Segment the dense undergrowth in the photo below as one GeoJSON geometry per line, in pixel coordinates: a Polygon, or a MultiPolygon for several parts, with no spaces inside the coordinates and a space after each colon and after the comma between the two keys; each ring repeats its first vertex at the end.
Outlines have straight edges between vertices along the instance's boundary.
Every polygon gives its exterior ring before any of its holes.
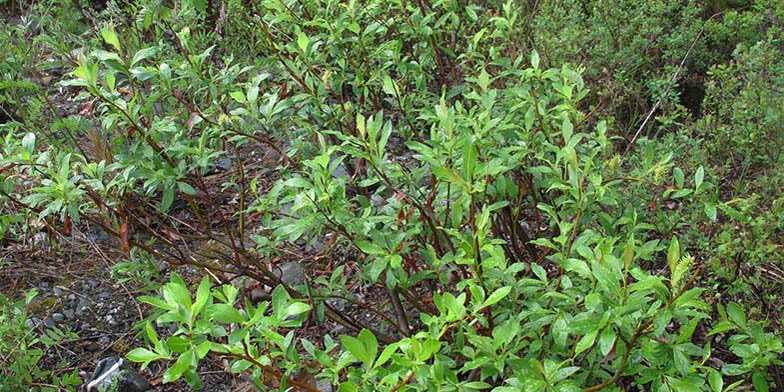
{"type": "MultiPolygon", "coordinates": [[[[263,390],[292,387],[310,392],[327,383],[342,391],[597,391],[601,390],[712,391],[782,389],[781,299],[784,294],[784,198],[781,194],[784,2],[758,0],[752,4],[651,1],[432,1],[135,1],[97,5],[86,2],[0,2],[9,16],[0,33],[0,113],[3,143],[0,153],[1,244],[29,244],[37,231],[46,230],[64,245],[77,227],[98,226],[114,237],[125,268],[142,277],[140,265],[198,266],[213,272],[197,284],[174,273],[140,301],[150,306],[150,321],[138,327],[148,346],[127,353],[135,362],[168,361],[164,383],[184,377],[195,388],[200,382],[194,368],[207,355],[230,358],[232,372],[247,372],[263,390]],[[270,262],[316,247],[325,263],[312,263],[305,285],[283,285],[270,262]],[[275,288],[269,300],[254,305],[241,293],[240,276],[275,288]],[[77,115],[62,116],[49,96],[52,87],[63,89],[82,106],[77,115]],[[338,337],[326,330],[317,340],[300,334],[305,323],[344,326],[338,337]],[[220,161],[231,161],[231,174],[214,187],[209,179],[220,161]],[[362,320],[334,303],[337,298],[374,315],[362,320]],[[174,322],[180,327],[172,336],[160,336],[154,326],[174,322]],[[253,152],[274,156],[261,171],[253,152]],[[232,202],[217,206],[216,193],[233,194],[232,202]],[[46,86],[53,74],[59,85],[46,86]]],[[[35,367],[40,352],[15,349],[18,341],[40,345],[24,327],[24,302],[3,301],[0,359],[35,367]]],[[[5,385],[70,384],[18,367],[2,369],[5,385]]]]}

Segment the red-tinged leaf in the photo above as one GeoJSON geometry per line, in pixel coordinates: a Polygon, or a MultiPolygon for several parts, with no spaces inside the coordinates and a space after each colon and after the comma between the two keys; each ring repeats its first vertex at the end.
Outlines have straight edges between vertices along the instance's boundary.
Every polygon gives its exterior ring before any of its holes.
{"type": "Polygon", "coordinates": [[[394,197],[395,197],[396,200],[399,201],[403,200],[406,196],[405,193],[401,192],[397,192],[394,197]]]}
{"type": "Polygon", "coordinates": [[[63,235],[68,236],[70,236],[72,227],[71,219],[70,215],[66,215],[63,225],[63,235]]]}
{"type": "Polygon", "coordinates": [[[280,87],[280,100],[282,100],[286,98],[287,96],[287,81],[285,80],[283,80],[280,87]]]}

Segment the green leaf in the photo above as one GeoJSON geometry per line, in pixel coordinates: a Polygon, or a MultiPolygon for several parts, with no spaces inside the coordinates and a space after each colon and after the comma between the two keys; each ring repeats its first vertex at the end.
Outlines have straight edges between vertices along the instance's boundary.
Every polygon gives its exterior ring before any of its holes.
{"type": "Polygon", "coordinates": [[[126,356],[130,360],[134,362],[147,362],[163,358],[162,356],[156,353],[146,349],[142,348],[137,348],[130,351],[126,356]]]}
{"type": "Polygon", "coordinates": [[[203,342],[200,345],[196,346],[196,352],[195,352],[198,359],[201,359],[205,357],[210,350],[212,345],[210,341],[208,340],[203,342]]]}
{"type": "Polygon", "coordinates": [[[311,305],[301,302],[295,302],[290,304],[289,304],[284,313],[284,317],[295,316],[306,312],[311,309],[311,305]]]}
{"type": "Polygon", "coordinates": [[[309,39],[305,33],[300,31],[297,38],[297,43],[301,50],[305,53],[307,53],[307,49],[309,44],[309,39]]]}
{"type": "Polygon", "coordinates": [[[744,312],[740,305],[735,302],[730,302],[727,306],[727,312],[730,319],[733,322],[737,325],[743,328],[746,328],[746,317],[744,312]]]}
{"type": "Polygon", "coordinates": [[[234,91],[229,94],[233,99],[239,103],[243,104],[246,103],[246,99],[244,93],[241,91],[234,91]]]}
{"type": "Polygon", "coordinates": [[[512,288],[511,286],[505,286],[496,290],[486,299],[482,305],[482,309],[483,308],[490,306],[498,302],[507,296],[510,292],[512,288]]]}
{"type": "Polygon", "coordinates": [[[185,371],[187,371],[191,366],[193,355],[193,351],[189,350],[182,354],[181,354],[174,366],[170,367],[164,374],[162,379],[163,383],[168,383],[173,382],[179,379],[185,371]]]}
{"type": "Polygon", "coordinates": [[[704,177],[704,170],[703,166],[700,166],[697,170],[695,174],[695,191],[698,190],[703,181],[704,177]]]}
{"type": "Polygon", "coordinates": [[[472,382],[468,382],[464,384],[462,384],[462,388],[468,388],[481,390],[482,389],[487,389],[492,387],[493,386],[489,384],[484,382],[478,381],[474,381],[472,382]]]}
{"type": "Polygon", "coordinates": [[[673,174],[677,188],[679,189],[683,188],[684,182],[684,174],[682,170],[677,167],[673,169],[673,174]]]}
{"type": "Polygon", "coordinates": [[[195,195],[195,191],[193,187],[189,184],[185,182],[177,182],[177,185],[180,191],[186,194],[191,195],[195,195]]]}
{"type": "Polygon", "coordinates": [[[365,345],[358,339],[354,337],[346,335],[340,335],[341,342],[348,352],[352,354],[355,358],[364,363],[369,362],[373,358],[369,358],[369,354],[366,352],[365,345]]]}
{"type": "Polygon", "coordinates": [[[161,202],[160,207],[161,212],[166,213],[171,206],[173,202],[174,194],[174,188],[169,186],[164,188],[161,202]]]}
{"type": "Polygon", "coordinates": [[[721,375],[717,370],[711,368],[707,371],[709,372],[708,379],[712,392],[723,392],[723,379],[721,375]]]}
{"type": "Polygon", "coordinates": [[[192,318],[195,319],[207,303],[210,296],[210,284],[209,277],[205,276],[200,283],[197,290],[196,300],[192,307],[192,318]]]}
{"type": "Polygon", "coordinates": [[[534,69],[538,69],[539,68],[540,58],[538,51],[534,50],[532,50],[531,55],[531,64],[534,69]]]}
{"type": "Polygon", "coordinates": [[[731,322],[726,320],[718,323],[708,334],[708,336],[709,336],[716,334],[721,333],[738,328],[731,322]]]}
{"type": "Polygon", "coordinates": [[[706,215],[711,221],[716,222],[717,218],[717,208],[715,203],[709,202],[705,202],[704,205],[704,211],[706,215]]]}
{"type": "Polygon", "coordinates": [[[372,367],[372,363],[375,359],[378,352],[378,343],[376,338],[373,333],[366,329],[362,329],[359,334],[358,338],[362,343],[364,347],[364,350],[367,355],[367,359],[365,364],[367,369],[369,369],[372,367]]]}
{"type": "Polygon", "coordinates": [[[578,356],[579,354],[588,349],[594,344],[598,331],[595,330],[583,336],[578,342],[576,346],[575,351],[574,357],[578,356]]]}
{"type": "Polygon", "coordinates": [[[769,392],[769,387],[766,378],[765,373],[756,370],[752,377],[752,382],[754,386],[755,392],[769,392]]]}
{"type": "Polygon", "coordinates": [[[602,356],[607,356],[612,349],[615,343],[616,338],[616,334],[612,328],[608,326],[608,327],[604,328],[600,336],[599,341],[599,346],[602,356]]]}
{"type": "Polygon", "coordinates": [[[141,49],[135,53],[132,59],[130,67],[131,66],[132,67],[137,63],[145,59],[154,55],[157,50],[157,46],[152,46],[152,47],[141,49]]]}
{"type": "Polygon", "coordinates": [[[230,305],[226,304],[214,304],[207,307],[207,314],[213,319],[218,322],[227,324],[230,323],[243,323],[245,320],[241,313],[237,309],[230,305]]]}
{"type": "Polygon", "coordinates": [[[473,143],[467,140],[464,147],[463,156],[463,167],[465,178],[470,184],[473,180],[474,174],[474,169],[477,165],[477,151],[473,143]]]}
{"type": "Polygon", "coordinates": [[[674,274],[675,270],[680,259],[680,253],[679,244],[677,238],[673,236],[669,247],[668,254],[667,258],[671,276],[674,274]]]}
{"type": "Polygon", "coordinates": [[[171,304],[159,298],[150,296],[141,296],[136,298],[140,302],[145,303],[158,308],[166,310],[176,310],[177,308],[176,304],[172,303],[171,304]]]}
{"type": "Polygon", "coordinates": [[[397,96],[398,92],[397,87],[395,83],[388,74],[384,76],[383,84],[382,88],[385,93],[392,96],[397,96]]]}
{"type": "Polygon", "coordinates": [[[387,254],[385,250],[379,246],[371,242],[367,241],[358,241],[354,244],[364,253],[370,255],[382,255],[387,254]]]}
{"type": "Polygon", "coordinates": [[[145,324],[145,332],[148,339],[154,346],[158,346],[159,342],[159,340],[156,332],[149,321],[148,320],[145,324]]]}
{"type": "Polygon", "coordinates": [[[113,26],[111,25],[106,25],[101,29],[101,33],[104,41],[114,47],[118,52],[122,52],[121,48],[120,43],[113,26]]]}
{"type": "Polygon", "coordinates": [[[34,133],[33,132],[29,132],[23,137],[22,142],[22,146],[24,150],[31,154],[34,152],[35,147],[36,137],[34,133]]]}
{"type": "Polygon", "coordinates": [[[486,91],[490,84],[491,83],[490,76],[486,71],[485,69],[482,69],[477,79],[478,84],[480,88],[482,91],[486,91]]]}
{"type": "Polygon", "coordinates": [[[177,275],[173,275],[171,282],[164,285],[162,289],[164,298],[170,305],[180,305],[189,310],[190,310],[192,305],[190,293],[177,275]]]}

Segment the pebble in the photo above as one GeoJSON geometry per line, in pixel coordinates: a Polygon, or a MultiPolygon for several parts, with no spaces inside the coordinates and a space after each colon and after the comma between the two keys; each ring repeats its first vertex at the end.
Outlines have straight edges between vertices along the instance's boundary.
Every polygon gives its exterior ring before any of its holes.
{"type": "Polygon", "coordinates": [[[318,383],[317,386],[317,390],[318,388],[319,392],[333,392],[333,387],[331,383],[318,383]]]}
{"type": "Polygon", "coordinates": [[[55,327],[56,325],[56,324],[52,317],[47,316],[43,321],[43,324],[46,328],[51,329],[55,327]]]}
{"type": "Polygon", "coordinates": [[[71,294],[67,296],[67,299],[70,301],[74,301],[76,300],[76,296],[75,294],[71,294]]]}
{"type": "Polygon", "coordinates": [[[100,349],[100,345],[98,343],[94,342],[90,342],[85,348],[86,351],[91,352],[95,352],[99,350],[100,349]]]}
{"type": "Polygon", "coordinates": [[[32,329],[33,328],[37,325],[40,324],[41,320],[40,319],[36,317],[33,317],[26,320],[25,323],[26,326],[32,329]]]}
{"type": "Polygon", "coordinates": [[[76,314],[77,316],[81,316],[87,308],[89,306],[89,302],[86,298],[82,298],[76,308],[76,314]]]}
{"type": "Polygon", "coordinates": [[[290,286],[295,286],[304,283],[305,277],[305,269],[299,262],[285,262],[278,266],[277,265],[272,267],[273,273],[280,278],[283,283],[290,286]]]}
{"type": "Polygon", "coordinates": [[[251,295],[251,302],[255,304],[262,301],[267,300],[270,298],[270,293],[266,290],[260,287],[259,287],[252,290],[251,295]]]}
{"type": "Polygon", "coordinates": [[[66,318],[70,320],[76,319],[75,318],[75,314],[73,310],[71,309],[65,309],[63,313],[66,318]]]}
{"type": "Polygon", "coordinates": [[[60,288],[56,286],[53,289],[53,294],[54,292],[55,296],[62,296],[64,293],[64,291],[60,288]]]}
{"type": "Polygon", "coordinates": [[[65,319],[65,315],[61,313],[55,313],[51,315],[52,320],[55,322],[60,323],[64,321],[65,319]]]}

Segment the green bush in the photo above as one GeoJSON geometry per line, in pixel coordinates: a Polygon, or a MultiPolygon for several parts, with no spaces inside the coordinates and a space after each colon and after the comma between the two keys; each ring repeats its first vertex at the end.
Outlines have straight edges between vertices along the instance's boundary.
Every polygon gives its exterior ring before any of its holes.
{"type": "MultiPolygon", "coordinates": [[[[660,391],[728,391],[750,382],[758,391],[781,387],[774,368],[781,364],[781,339],[750,320],[737,303],[711,305],[699,284],[705,255],[687,252],[687,239],[704,237],[683,227],[717,221],[732,203],[720,201],[711,166],[675,167],[673,150],[682,134],[660,140],[640,138],[641,150],[625,158],[614,149],[612,127],[621,122],[622,136],[666,89],[675,66],[700,33],[703,9],[695,3],[637,2],[539,4],[508,2],[497,7],[483,2],[304,2],[271,0],[250,4],[228,1],[231,17],[212,19],[204,1],[184,1],[169,9],[163,2],[149,1],[106,12],[133,14],[102,25],[88,49],[80,52],[68,80],[59,84],[90,103],[81,113],[95,123],[72,122],[57,132],[77,131],[81,138],[43,138],[25,127],[11,124],[0,160],[3,202],[64,228],[87,221],[114,236],[129,259],[192,265],[274,286],[271,300],[253,306],[234,286],[203,279],[195,291],[175,273],[156,295],[139,298],[153,308],[152,321],[178,325],[173,336],[160,337],[149,322],[143,325],[149,347],[132,350],[128,357],[137,362],[170,361],[164,382],[185,378],[194,388],[200,384],[196,365],[210,353],[232,359],[231,371],[249,373],[259,385],[317,390],[310,378],[338,386],[340,391],[457,390],[531,391],[618,390],[620,385],[660,391]],[[290,247],[319,245],[334,269],[297,286],[282,283],[267,260],[288,257],[290,247]],[[343,326],[345,333],[310,342],[297,334],[306,319],[343,326]],[[272,170],[263,175],[243,165],[257,151],[271,158],[258,161],[272,170]],[[219,158],[234,161],[231,172],[213,183],[219,158]],[[593,111],[601,100],[609,100],[617,123],[593,111]],[[737,355],[718,362],[717,344],[737,355]],[[682,205],[684,210],[661,211],[657,203],[682,205]],[[580,59],[578,52],[587,41],[591,58],[580,59]],[[372,319],[354,317],[354,307],[372,315],[372,319]],[[591,97],[583,74],[599,94],[591,97]],[[373,295],[358,297],[357,287],[373,295]]],[[[675,129],[686,119],[673,91],[659,122],[675,129]]],[[[727,72],[727,83],[777,54],[761,43],[747,71],[727,72]]],[[[155,275],[155,266],[121,263],[119,270],[145,277],[155,275]]],[[[710,65],[710,52],[699,46],[689,67],[710,65]]],[[[759,89],[716,106],[731,105],[774,90],[759,89]]],[[[759,120],[740,109],[729,121],[752,123],[759,120]]],[[[723,96],[709,87],[708,114],[723,96]]],[[[740,134],[721,142],[753,148],[740,134]]],[[[42,41],[58,54],[71,53],[50,40],[42,41]]]]}

